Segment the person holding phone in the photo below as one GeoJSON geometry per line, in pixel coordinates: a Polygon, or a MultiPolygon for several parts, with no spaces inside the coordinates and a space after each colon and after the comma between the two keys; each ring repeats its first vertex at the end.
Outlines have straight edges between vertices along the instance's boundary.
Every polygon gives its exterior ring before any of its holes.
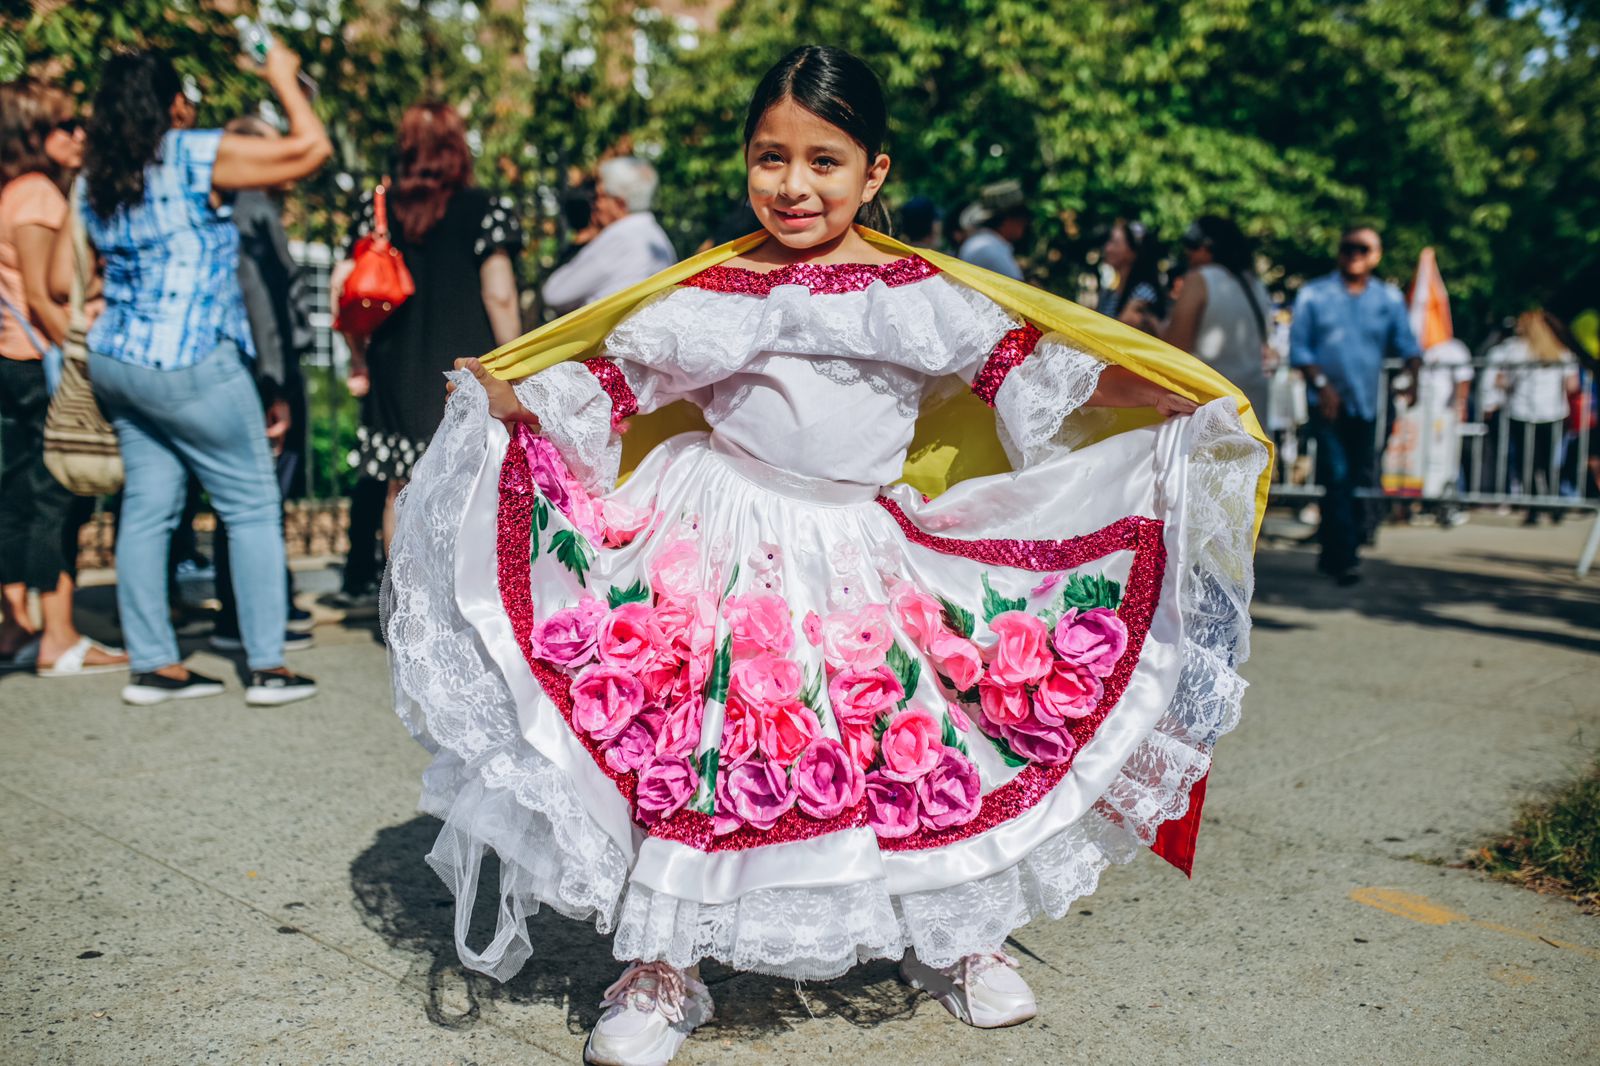
{"type": "MultiPolygon", "coordinates": [[[[195,127],[196,112],[170,59],[154,51],[117,55],[105,66],[88,131],[88,152],[79,188],[86,231],[104,264],[105,310],[89,334],[90,373],[97,399],[116,430],[127,474],[116,557],[119,612],[134,675],[122,694],[126,702],[140,705],[219,694],[224,686],[183,666],[168,611],[166,559],[169,539],[182,511],[187,474],[196,475],[225,524],[232,553],[240,629],[250,675],[246,701],[258,705],[284,704],[314,695],[315,683],[285,669],[283,657],[287,611],[280,495],[259,400],[248,366],[256,351],[238,279],[241,236],[232,221],[230,195],[237,190],[275,187],[304,178],[325,163],[333,148],[298,81],[299,59],[274,43],[261,69],[289,122],[288,134],[275,140],[195,127]]],[[[51,284],[65,292],[72,276],[69,242],[55,242],[51,284]]]]}

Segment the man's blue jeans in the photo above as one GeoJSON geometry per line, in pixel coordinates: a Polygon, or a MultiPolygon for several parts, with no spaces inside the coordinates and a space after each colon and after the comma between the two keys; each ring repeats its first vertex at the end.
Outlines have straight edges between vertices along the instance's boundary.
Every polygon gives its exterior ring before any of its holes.
{"type": "Polygon", "coordinates": [[[183,510],[188,472],[193,471],[227,528],[241,635],[249,668],[255,670],[282,667],[287,608],[280,494],[256,388],[236,346],[225,340],[198,364],[173,371],[141,367],[91,353],[90,373],[95,395],[116,430],[126,472],[116,551],[119,613],[133,672],[146,672],[181,661],[168,607],[168,544],[183,510]]]}
{"type": "Polygon", "coordinates": [[[1319,569],[1331,574],[1341,574],[1354,568],[1358,561],[1358,548],[1368,531],[1367,515],[1374,502],[1356,495],[1357,490],[1374,488],[1376,484],[1375,422],[1344,413],[1331,423],[1313,411],[1311,425],[1317,445],[1317,479],[1325,490],[1321,505],[1321,522],[1318,535],[1321,548],[1319,569]]]}

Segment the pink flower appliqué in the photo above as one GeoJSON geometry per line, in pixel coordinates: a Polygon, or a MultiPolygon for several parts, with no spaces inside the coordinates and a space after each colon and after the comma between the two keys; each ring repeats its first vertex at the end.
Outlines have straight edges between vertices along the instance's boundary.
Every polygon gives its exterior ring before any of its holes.
{"type": "Polygon", "coordinates": [[[620,773],[639,770],[657,754],[657,735],[660,730],[663,716],[659,713],[644,712],[635,717],[620,733],[605,745],[603,752],[606,764],[615,772],[620,773]]]}
{"type": "Polygon", "coordinates": [[[630,505],[614,499],[606,499],[600,503],[600,517],[603,528],[604,543],[609,547],[620,547],[628,544],[649,525],[653,514],[651,508],[630,505]]]}
{"type": "Polygon", "coordinates": [[[623,604],[610,611],[598,627],[597,636],[598,655],[601,661],[639,675],[649,666],[657,651],[657,646],[651,624],[652,607],[644,603],[632,602],[623,604]]]}
{"type": "Polygon", "coordinates": [[[699,549],[696,541],[686,538],[678,538],[665,545],[649,564],[652,588],[662,597],[673,598],[690,598],[699,590],[699,576],[700,566],[699,549]]]}
{"type": "Polygon", "coordinates": [[[655,741],[657,753],[692,757],[700,737],[703,721],[703,703],[699,694],[691,694],[666,711],[655,741]]]}
{"type": "Polygon", "coordinates": [[[1033,762],[1048,766],[1067,765],[1076,750],[1076,741],[1065,728],[1047,726],[1029,718],[1016,726],[1001,729],[999,733],[1016,754],[1033,762]]]}
{"type": "Polygon", "coordinates": [[[1068,610],[1056,625],[1053,642],[1057,653],[1066,661],[1086,668],[1098,678],[1108,677],[1127,646],[1128,636],[1126,625],[1114,611],[1106,608],[1095,608],[1081,612],[1074,608],[1068,610]]]}
{"type": "Polygon", "coordinates": [[[859,671],[871,670],[883,664],[893,639],[887,608],[880,604],[869,604],[856,611],[834,611],[822,619],[822,646],[827,664],[834,670],[853,669],[859,671]]]}
{"type": "Polygon", "coordinates": [[[818,819],[832,819],[861,800],[865,785],[864,774],[839,741],[819,736],[801,755],[793,767],[792,776],[799,806],[803,813],[818,819]]]}
{"type": "Polygon", "coordinates": [[[840,739],[855,764],[864,771],[870,767],[877,757],[877,744],[874,727],[870,724],[856,726],[843,721],[839,722],[840,739]]]}
{"type": "Polygon", "coordinates": [[[1050,632],[1041,620],[1023,611],[1006,611],[990,620],[989,627],[998,639],[989,652],[989,679],[1010,687],[1037,683],[1049,672],[1053,659],[1049,644],[1050,632]]]}
{"type": "Polygon", "coordinates": [[[920,821],[925,828],[937,831],[967,823],[976,816],[981,805],[981,782],[976,766],[956,749],[945,747],[936,766],[916,782],[915,789],[920,810],[920,821]]]}
{"type": "Polygon", "coordinates": [[[797,699],[803,681],[800,666],[792,660],[763,654],[734,662],[731,669],[730,691],[753,703],[766,705],[797,699]]]}
{"type": "Polygon", "coordinates": [[[891,711],[905,696],[902,684],[886,664],[865,671],[843,670],[833,676],[828,685],[829,699],[835,718],[842,723],[871,726],[880,714],[891,711]]]}
{"type": "Polygon", "coordinates": [[[1031,597],[1041,597],[1050,593],[1061,584],[1065,575],[1061,573],[1056,573],[1047,576],[1029,592],[1031,597]]]}
{"type": "Polygon", "coordinates": [[[664,755],[656,758],[639,774],[635,796],[635,802],[639,821],[648,826],[670,817],[683,807],[692,796],[699,783],[698,776],[690,760],[678,755],[664,755]]]}
{"type": "Polygon", "coordinates": [[[555,445],[546,438],[532,433],[523,433],[521,437],[523,448],[528,460],[530,473],[537,488],[556,508],[565,514],[570,508],[570,499],[568,487],[572,480],[565,463],[555,445]]]}
{"type": "Polygon", "coordinates": [[[780,765],[787,767],[792,765],[806,747],[818,736],[819,726],[816,716],[804,705],[795,699],[761,707],[759,745],[762,752],[780,765]]]}
{"type": "Polygon", "coordinates": [[[780,595],[752,595],[730,596],[723,604],[723,613],[728,622],[733,644],[733,652],[737,655],[752,655],[764,652],[783,655],[793,647],[794,640],[793,629],[787,603],[780,595]]]}
{"type": "Polygon", "coordinates": [[[717,789],[718,804],[724,812],[759,830],[768,830],[795,804],[797,796],[785,768],[774,762],[756,759],[737,766],[720,776],[717,789]]]}
{"type": "Polygon", "coordinates": [[[958,690],[965,691],[978,682],[983,670],[982,660],[977,646],[971,641],[946,631],[942,631],[934,636],[926,650],[938,670],[952,681],[958,690]]]}
{"type": "Polygon", "coordinates": [[[1050,674],[1040,683],[1033,697],[1036,715],[1042,723],[1059,726],[1064,724],[1065,720],[1083,718],[1095,710],[1103,693],[1103,683],[1085,667],[1061,660],[1054,664],[1050,674]]]}
{"type": "Polygon", "coordinates": [[[816,611],[807,611],[802,623],[802,630],[808,642],[814,646],[820,645],[822,640],[822,625],[821,620],[816,611]]]}
{"type": "Polygon", "coordinates": [[[703,658],[708,660],[712,654],[716,619],[716,603],[708,593],[700,592],[684,598],[663,598],[656,603],[651,616],[652,640],[659,647],[668,648],[677,659],[687,661],[703,658]]]}
{"type": "Polygon", "coordinates": [[[980,711],[985,721],[1000,730],[1022,721],[1029,717],[1030,707],[1028,693],[1024,687],[999,684],[986,677],[979,684],[980,711]]]}
{"type": "Polygon", "coordinates": [[[574,669],[584,666],[596,657],[596,628],[607,612],[605,604],[595,597],[586,597],[573,606],[557,611],[533,630],[531,644],[535,655],[558,666],[574,669]]]}
{"type": "Polygon", "coordinates": [[[919,823],[917,795],[912,786],[875,772],[865,776],[864,795],[867,803],[868,823],[878,837],[885,839],[896,839],[908,836],[917,830],[919,823]]]}
{"type": "Polygon", "coordinates": [[[573,681],[570,689],[573,705],[572,720],[575,727],[599,740],[608,740],[618,735],[642,709],[644,700],[644,686],[635,676],[615,666],[595,664],[584,668],[573,681]]]}
{"type": "Polygon", "coordinates": [[[911,708],[895,716],[879,740],[884,766],[882,771],[887,777],[904,782],[916,781],[938,763],[942,749],[942,726],[929,711],[921,708],[911,708]]]}
{"type": "Polygon", "coordinates": [[[942,618],[943,609],[936,599],[921,591],[909,582],[901,582],[894,592],[891,604],[900,627],[919,647],[927,649],[936,635],[945,632],[942,618]]]}
{"type": "Polygon", "coordinates": [[[758,755],[762,721],[759,709],[737,696],[731,696],[724,709],[723,729],[720,743],[721,761],[724,768],[748,761],[758,755]]]}

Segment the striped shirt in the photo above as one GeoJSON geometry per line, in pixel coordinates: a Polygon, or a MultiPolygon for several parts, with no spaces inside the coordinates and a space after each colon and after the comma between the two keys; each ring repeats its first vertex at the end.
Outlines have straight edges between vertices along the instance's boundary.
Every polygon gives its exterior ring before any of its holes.
{"type": "Polygon", "coordinates": [[[212,208],[212,169],[223,131],[172,131],[164,136],[156,160],[145,168],[145,202],[134,207],[120,207],[108,219],[98,215],[83,197],[85,230],[104,259],[105,310],[92,328],[87,342],[94,352],[138,366],[172,371],[199,363],[223,340],[232,340],[244,355],[254,356],[253,340],[238,279],[240,239],[228,205],[212,208]]]}

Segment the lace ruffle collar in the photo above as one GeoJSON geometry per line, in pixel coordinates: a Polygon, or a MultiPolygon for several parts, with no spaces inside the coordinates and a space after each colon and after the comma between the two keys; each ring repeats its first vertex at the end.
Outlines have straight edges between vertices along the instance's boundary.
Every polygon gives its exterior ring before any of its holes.
{"type": "Polygon", "coordinates": [[[795,263],[770,271],[758,271],[747,268],[722,265],[713,266],[682,281],[682,285],[716,292],[765,297],[777,286],[798,285],[817,295],[826,295],[859,292],[880,281],[891,287],[903,286],[927,279],[941,273],[937,267],[918,256],[910,256],[884,264],[825,264],[795,263]]]}

